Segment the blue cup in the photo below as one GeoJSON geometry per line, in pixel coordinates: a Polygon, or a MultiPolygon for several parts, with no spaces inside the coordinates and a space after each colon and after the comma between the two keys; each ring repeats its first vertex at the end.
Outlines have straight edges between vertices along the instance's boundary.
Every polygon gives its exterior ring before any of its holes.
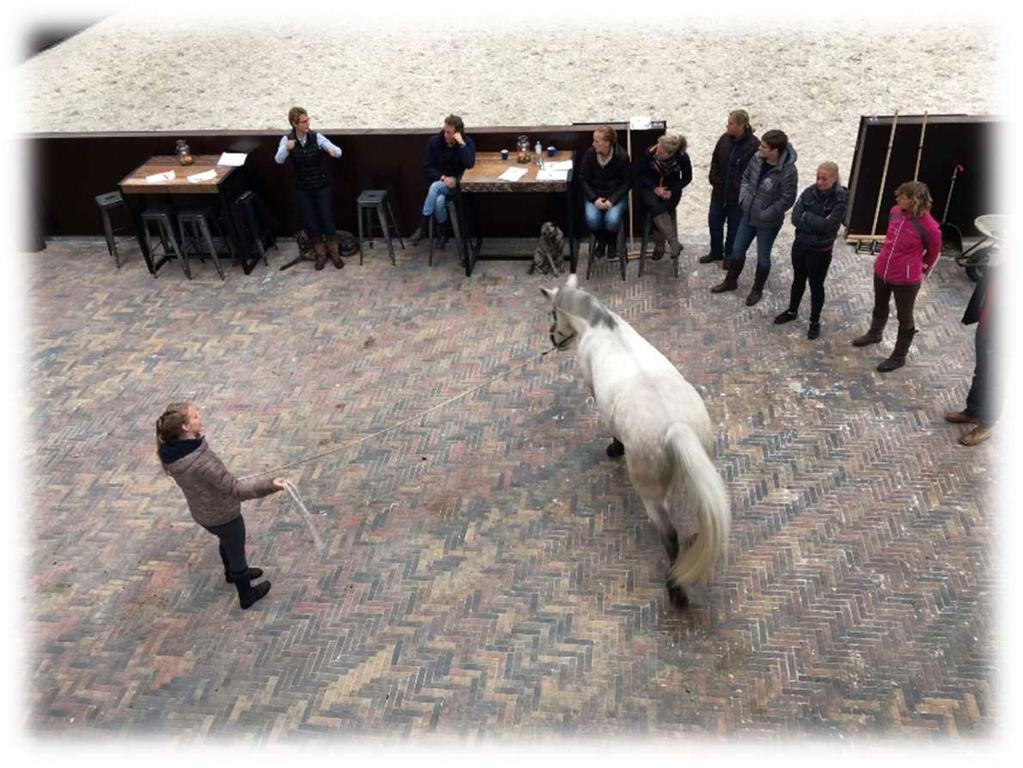
{"type": "Polygon", "coordinates": [[[500,156],[502,161],[507,161],[509,157],[509,152],[507,149],[504,149],[500,150],[500,156]]]}
{"type": "Polygon", "coordinates": [[[547,149],[547,153],[549,157],[553,157],[555,156],[557,151],[555,147],[553,146],[548,146],[547,149]]]}

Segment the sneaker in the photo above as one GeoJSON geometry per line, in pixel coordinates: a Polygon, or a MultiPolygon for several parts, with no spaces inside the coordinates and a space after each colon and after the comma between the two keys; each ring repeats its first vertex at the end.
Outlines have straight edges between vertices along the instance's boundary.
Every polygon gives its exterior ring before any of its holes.
{"type": "Polygon", "coordinates": [[[797,313],[788,309],[774,317],[774,324],[783,324],[797,319],[797,313]]]}

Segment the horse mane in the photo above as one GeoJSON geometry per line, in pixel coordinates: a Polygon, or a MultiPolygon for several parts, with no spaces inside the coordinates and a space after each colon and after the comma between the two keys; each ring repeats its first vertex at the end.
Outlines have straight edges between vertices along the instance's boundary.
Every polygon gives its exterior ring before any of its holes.
{"type": "Polygon", "coordinates": [[[565,286],[561,286],[556,294],[555,305],[558,309],[573,316],[585,319],[592,328],[602,324],[612,330],[616,328],[617,322],[611,312],[593,296],[581,289],[565,286]]]}

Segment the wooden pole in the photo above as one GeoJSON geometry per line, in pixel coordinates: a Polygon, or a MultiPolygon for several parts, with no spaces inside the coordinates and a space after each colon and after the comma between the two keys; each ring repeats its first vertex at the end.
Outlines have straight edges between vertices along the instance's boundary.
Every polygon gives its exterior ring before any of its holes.
{"type": "Polygon", "coordinates": [[[898,111],[896,110],[894,114],[884,166],[870,234],[874,236],[882,202],[884,188],[890,161],[895,132],[898,118],[898,111]]]}
{"type": "Polygon", "coordinates": [[[917,157],[913,180],[918,182],[919,171],[923,149],[928,117],[927,113],[925,110],[921,131],[917,157]]]}

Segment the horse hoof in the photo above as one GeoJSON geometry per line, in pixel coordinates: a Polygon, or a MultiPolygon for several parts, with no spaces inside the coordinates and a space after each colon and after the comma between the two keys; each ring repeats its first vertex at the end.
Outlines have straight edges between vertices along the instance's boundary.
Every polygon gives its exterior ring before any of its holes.
{"type": "Polygon", "coordinates": [[[683,588],[668,582],[666,585],[669,598],[672,605],[676,610],[681,611],[687,609],[689,602],[687,594],[683,588]]]}
{"type": "Polygon", "coordinates": [[[615,438],[613,438],[612,443],[607,447],[606,452],[609,457],[616,458],[623,456],[625,452],[625,448],[623,444],[615,438]]]}

